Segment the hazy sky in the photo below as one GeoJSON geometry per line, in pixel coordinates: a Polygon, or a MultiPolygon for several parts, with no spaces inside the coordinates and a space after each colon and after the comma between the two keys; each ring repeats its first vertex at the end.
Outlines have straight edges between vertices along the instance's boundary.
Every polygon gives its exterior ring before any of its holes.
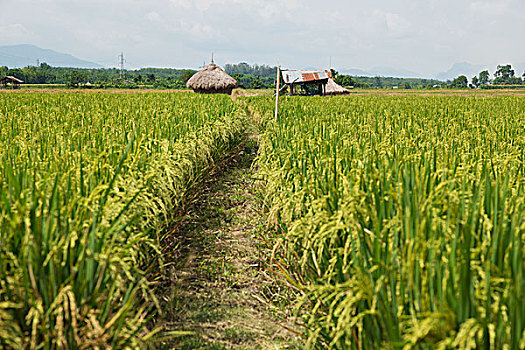
{"type": "Polygon", "coordinates": [[[332,65],[337,68],[368,68],[376,66],[389,66],[431,75],[448,69],[453,63],[466,61],[476,64],[492,64],[512,62],[525,62],[525,0],[371,0],[367,1],[299,0],[97,0],[0,0],[0,45],[26,43],[67,53],[108,66],[116,66],[120,51],[124,52],[128,67],[135,68],[143,66],[196,67],[209,60],[213,50],[218,64],[242,62],[274,64],[278,62],[288,67],[326,67],[332,55],[332,65]]]}

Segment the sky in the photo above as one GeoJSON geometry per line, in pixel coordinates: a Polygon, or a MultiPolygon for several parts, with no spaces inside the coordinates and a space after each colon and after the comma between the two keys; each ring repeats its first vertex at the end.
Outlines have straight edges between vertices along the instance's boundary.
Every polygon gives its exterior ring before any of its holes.
{"type": "Polygon", "coordinates": [[[525,62],[525,0],[371,0],[367,1],[301,0],[144,0],[0,0],[0,45],[31,44],[69,54],[107,66],[117,66],[119,52],[124,52],[127,68],[152,67],[196,68],[209,61],[213,52],[217,64],[244,62],[274,65],[278,63],[288,68],[327,67],[331,61],[334,68],[352,68],[391,67],[431,75],[447,70],[455,62],[496,65],[500,63],[525,62]]]}

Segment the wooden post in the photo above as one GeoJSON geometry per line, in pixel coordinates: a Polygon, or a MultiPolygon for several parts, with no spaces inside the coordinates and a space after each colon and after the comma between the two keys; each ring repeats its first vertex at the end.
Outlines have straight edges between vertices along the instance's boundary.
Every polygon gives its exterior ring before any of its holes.
{"type": "Polygon", "coordinates": [[[276,94],[275,113],[275,119],[276,121],[278,117],[279,99],[280,81],[280,67],[278,63],[277,68],[277,75],[276,90],[276,94]]]}

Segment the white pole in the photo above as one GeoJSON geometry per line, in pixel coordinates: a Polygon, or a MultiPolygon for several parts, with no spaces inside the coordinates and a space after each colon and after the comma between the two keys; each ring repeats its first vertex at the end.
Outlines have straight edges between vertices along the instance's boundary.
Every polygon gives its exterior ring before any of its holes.
{"type": "Polygon", "coordinates": [[[275,119],[276,121],[278,117],[279,99],[280,81],[280,68],[278,63],[277,68],[277,75],[276,90],[276,94],[275,113],[275,119]]]}

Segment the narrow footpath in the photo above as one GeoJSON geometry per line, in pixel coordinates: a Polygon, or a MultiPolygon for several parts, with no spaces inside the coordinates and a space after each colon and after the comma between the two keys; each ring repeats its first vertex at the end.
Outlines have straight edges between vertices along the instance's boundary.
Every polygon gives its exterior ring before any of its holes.
{"type": "Polygon", "coordinates": [[[268,250],[264,243],[265,225],[260,214],[262,207],[257,194],[260,190],[252,164],[256,154],[256,142],[247,141],[215,170],[213,174],[205,181],[182,223],[177,229],[180,254],[175,260],[181,262],[169,268],[168,274],[170,281],[166,282],[165,293],[160,300],[163,312],[157,322],[175,333],[183,331],[189,333],[163,341],[159,347],[169,349],[300,349],[299,343],[293,333],[286,330],[288,316],[283,312],[286,308],[275,305],[283,300],[280,296],[283,291],[266,269],[268,258],[264,255],[268,250]]]}

